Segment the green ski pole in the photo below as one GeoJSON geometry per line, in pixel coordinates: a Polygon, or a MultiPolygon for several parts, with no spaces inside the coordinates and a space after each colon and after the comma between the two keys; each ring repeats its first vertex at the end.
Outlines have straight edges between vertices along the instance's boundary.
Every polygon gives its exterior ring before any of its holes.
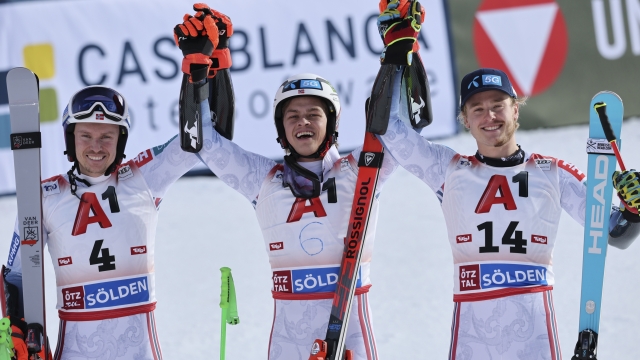
{"type": "Polygon", "coordinates": [[[7,317],[0,319],[0,360],[11,360],[14,356],[14,346],[11,335],[11,330],[10,321],[7,317]]]}
{"type": "Polygon", "coordinates": [[[222,311],[221,320],[221,332],[220,355],[221,360],[225,360],[226,334],[226,324],[235,325],[239,323],[239,319],[238,315],[234,282],[231,273],[231,269],[227,267],[221,267],[221,293],[220,306],[222,311]]]}

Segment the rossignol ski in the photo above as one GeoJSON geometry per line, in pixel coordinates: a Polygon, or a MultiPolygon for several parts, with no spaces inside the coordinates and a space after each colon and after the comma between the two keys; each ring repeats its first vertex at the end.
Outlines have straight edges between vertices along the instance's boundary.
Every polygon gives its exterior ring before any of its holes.
{"type": "Polygon", "coordinates": [[[350,350],[345,350],[345,344],[348,320],[349,320],[352,300],[355,292],[357,276],[362,253],[363,244],[367,230],[371,206],[383,157],[383,147],[374,133],[366,132],[363,146],[358,164],[359,168],[353,202],[341,264],[325,340],[316,339],[311,350],[310,360],[351,360],[353,356],[350,350]]]}
{"type": "Polygon", "coordinates": [[[37,76],[27,68],[14,68],[7,73],[7,86],[10,112],[11,134],[10,144],[13,151],[16,187],[22,270],[24,318],[27,323],[37,323],[43,326],[42,334],[28,333],[26,341],[28,346],[37,353],[41,347],[49,348],[46,343],[46,326],[44,284],[43,249],[41,186],[41,161],[40,156],[41,140],[39,110],[39,85],[37,76]]]}
{"type": "Polygon", "coordinates": [[[613,189],[611,178],[616,168],[616,157],[617,149],[615,140],[620,138],[623,115],[624,114],[622,101],[616,93],[604,91],[595,95],[590,104],[590,115],[589,136],[587,143],[588,162],[586,208],[584,235],[583,264],[579,324],[579,336],[572,360],[596,360],[599,331],[599,324],[606,255],[608,242],[609,222],[609,213],[611,208],[613,189]]]}
{"type": "Polygon", "coordinates": [[[366,235],[372,202],[384,153],[384,148],[375,134],[385,134],[387,127],[391,105],[393,77],[398,68],[394,65],[382,65],[373,86],[371,97],[367,100],[366,107],[367,124],[363,146],[358,164],[359,169],[342,259],[325,340],[316,339],[312,347],[309,360],[349,360],[353,358],[351,350],[345,349],[347,327],[356,286],[356,278],[360,264],[364,239],[366,235]]]}

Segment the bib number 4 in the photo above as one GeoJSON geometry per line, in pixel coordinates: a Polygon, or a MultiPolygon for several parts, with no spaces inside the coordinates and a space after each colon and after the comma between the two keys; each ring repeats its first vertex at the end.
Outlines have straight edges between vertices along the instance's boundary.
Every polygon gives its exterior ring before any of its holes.
{"type": "Polygon", "coordinates": [[[102,248],[103,240],[96,240],[93,247],[90,257],[90,265],[99,265],[98,268],[99,272],[114,270],[116,269],[115,262],[115,256],[110,255],[109,248],[102,248]]]}

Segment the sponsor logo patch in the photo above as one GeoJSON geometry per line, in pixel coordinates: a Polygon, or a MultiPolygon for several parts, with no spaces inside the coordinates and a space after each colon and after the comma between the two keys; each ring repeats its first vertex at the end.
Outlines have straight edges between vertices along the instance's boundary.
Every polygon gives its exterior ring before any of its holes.
{"type": "Polygon", "coordinates": [[[586,148],[587,153],[598,154],[614,154],[613,148],[607,139],[600,139],[588,138],[586,148]]]}
{"type": "Polygon", "coordinates": [[[551,165],[552,161],[551,159],[535,159],[536,166],[542,170],[543,170],[547,171],[551,169],[551,165]]]}
{"type": "Polygon", "coordinates": [[[131,250],[131,255],[136,255],[145,254],[147,253],[147,249],[146,246],[138,246],[134,247],[131,247],[130,252],[131,250]]]}
{"type": "Polygon", "coordinates": [[[42,184],[43,196],[45,197],[54,194],[59,194],[60,192],[59,183],[58,185],[58,180],[53,180],[55,181],[47,182],[42,184]]]}
{"type": "Polygon", "coordinates": [[[462,158],[458,161],[457,166],[458,168],[462,168],[471,166],[471,161],[465,158],[462,158]]]}
{"type": "Polygon", "coordinates": [[[153,147],[152,149],[154,156],[156,156],[163,152],[164,150],[178,135],[175,135],[168,141],[164,144],[153,147]]]}
{"type": "Polygon", "coordinates": [[[500,288],[548,285],[546,268],[542,266],[521,264],[495,264],[476,264],[459,266],[459,277],[460,291],[465,291],[500,288]]]}
{"type": "Polygon", "coordinates": [[[58,258],[58,265],[60,266],[71,265],[72,263],[72,258],[70,257],[66,257],[62,258],[58,258]]]}
{"type": "Polygon", "coordinates": [[[147,276],[133,278],[72,287],[62,289],[63,305],[63,309],[95,309],[126,305],[136,304],[149,301],[149,293],[147,276]]]}
{"type": "Polygon", "coordinates": [[[472,235],[470,234],[466,234],[462,235],[457,235],[456,238],[456,242],[459,243],[464,243],[471,242],[472,240],[472,235]]]}
{"type": "Polygon", "coordinates": [[[118,170],[118,179],[121,180],[125,180],[134,176],[134,175],[129,165],[123,165],[125,166],[121,166],[118,170]]]}
{"type": "Polygon", "coordinates": [[[352,168],[348,159],[345,157],[340,160],[340,170],[341,172],[351,170],[352,168]]]}
{"type": "Polygon", "coordinates": [[[39,238],[38,221],[35,216],[26,216],[23,221],[23,234],[21,244],[26,245],[33,246],[38,242],[39,238]]]}
{"type": "Polygon", "coordinates": [[[274,243],[270,243],[269,246],[269,250],[272,251],[280,250],[284,249],[284,245],[283,242],[276,242],[274,243]]]}
{"type": "Polygon", "coordinates": [[[271,182],[276,183],[282,183],[283,176],[283,172],[281,170],[277,170],[274,176],[271,181],[271,182]]]}
{"type": "Polygon", "coordinates": [[[482,76],[482,85],[498,86],[502,86],[501,76],[498,75],[486,74],[482,76]]]}
{"type": "Polygon", "coordinates": [[[138,167],[142,167],[153,159],[153,154],[152,156],[151,150],[148,149],[138,154],[134,159],[134,161],[138,167]]]}
{"type": "Polygon", "coordinates": [[[580,181],[581,181],[587,176],[583,173],[572,164],[561,160],[558,161],[558,166],[571,174],[575,177],[580,181]]]}
{"type": "Polygon", "coordinates": [[[545,244],[545,246],[548,242],[547,237],[542,235],[538,235],[532,234],[531,237],[531,241],[532,243],[545,244]]]}
{"type": "MultiPolygon", "coordinates": [[[[302,294],[322,292],[335,292],[340,267],[334,267],[318,268],[287,270],[273,271],[273,291],[280,292],[298,294],[302,294]]],[[[356,282],[356,288],[361,288],[360,270],[356,282]]]]}

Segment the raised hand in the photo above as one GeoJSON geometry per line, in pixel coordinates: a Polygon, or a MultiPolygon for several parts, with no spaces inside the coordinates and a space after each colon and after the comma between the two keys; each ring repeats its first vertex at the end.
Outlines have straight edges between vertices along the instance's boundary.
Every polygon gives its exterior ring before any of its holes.
{"type": "Polygon", "coordinates": [[[186,13],[183,18],[183,23],[179,24],[174,27],[174,40],[183,53],[182,70],[185,74],[190,74],[190,82],[198,82],[204,80],[208,75],[210,66],[212,65],[211,56],[214,50],[219,43],[218,29],[212,16],[199,12],[194,17],[186,13]]]}
{"type": "Polygon", "coordinates": [[[379,6],[381,11],[377,23],[379,32],[383,40],[385,47],[381,55],[381,64],[410,65],[412,61],[413,53],[419,51],[419,45],[417,42],[418,35],[424,18],[425,12],[418,1],[400,0],[381,0],[379,6]]]}

